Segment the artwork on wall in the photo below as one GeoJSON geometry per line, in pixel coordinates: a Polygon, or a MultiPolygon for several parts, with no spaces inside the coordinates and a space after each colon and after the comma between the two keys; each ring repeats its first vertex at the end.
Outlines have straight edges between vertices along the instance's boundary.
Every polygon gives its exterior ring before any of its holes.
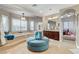
{"type": "Polygon", "coordinates": [[[43,27],[42,22],[39,22],[37,25],[37,31],[43,31],[43,27]]]}

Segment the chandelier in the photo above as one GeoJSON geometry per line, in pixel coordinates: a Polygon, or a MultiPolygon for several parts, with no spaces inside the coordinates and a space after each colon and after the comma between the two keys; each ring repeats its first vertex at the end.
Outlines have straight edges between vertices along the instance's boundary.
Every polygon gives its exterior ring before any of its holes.
{"type": "Polygon", "coordinates": [[[23,12],[22,15],[21,20],[25,20],[25,17],[23,12]]]}

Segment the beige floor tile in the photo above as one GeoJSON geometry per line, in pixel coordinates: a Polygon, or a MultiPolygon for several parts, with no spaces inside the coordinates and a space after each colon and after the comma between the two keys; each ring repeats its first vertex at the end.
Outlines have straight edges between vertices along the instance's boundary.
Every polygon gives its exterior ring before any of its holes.
{"type": "Polygon", "coordinates": [[[33,52],[29,50],[28,50],[26,41],[27,37],[20,37],[18,38],[13,41],[14,40],[7,42],[9,43],[4,46],[0,47],[0,54],[72,54],[71,50],[70,49],[76,48],[75,45],[75,43],[73,42],[69,42],[65,41],[62,43],[58,42],[60,41],[54,41],[56,40],[49,39],[49,46],[48,50],[41,52],[33,52]],[[59,47],[59,45],[60,45],[60,46],[59,47]]]}

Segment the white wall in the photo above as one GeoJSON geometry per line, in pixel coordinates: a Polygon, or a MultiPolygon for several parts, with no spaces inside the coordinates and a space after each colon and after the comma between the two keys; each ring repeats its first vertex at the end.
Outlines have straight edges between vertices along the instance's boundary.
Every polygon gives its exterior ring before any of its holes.
{"type": "Polygon", "coordinates": [[[42,18],[43,26],[43,30],[47,30],[48,28],[48,18],[44,16],[42,18]]]}
{"type": "MultiPolygon", "coordinates": [[[[8,16],[9,20],[9,31],[12,32],[12,18],[19,19],[20,19],[21,16],[16,14],[11,13],[4,10],[0,9],[0,13],[1,15],[5,15],[8,16]]],[[[34,32],[36,30],[36,26],[38,22],[42,22],[42,17],[33,16],[35,17],[32,16],[28,17],[30,16],[26,16],[27,24],[27,30],[29,33],[30,29],[30,21],[34,21],[34,32]]]]}

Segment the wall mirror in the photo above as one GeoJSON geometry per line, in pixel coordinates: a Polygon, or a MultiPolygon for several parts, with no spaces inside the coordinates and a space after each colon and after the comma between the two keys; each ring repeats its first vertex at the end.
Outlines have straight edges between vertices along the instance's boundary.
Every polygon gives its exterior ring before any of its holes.
{"type": "Polygon", "coordinates": [[[56,26],[56,21],[48,20],[48,30],[54,30],[56,26]]]}

